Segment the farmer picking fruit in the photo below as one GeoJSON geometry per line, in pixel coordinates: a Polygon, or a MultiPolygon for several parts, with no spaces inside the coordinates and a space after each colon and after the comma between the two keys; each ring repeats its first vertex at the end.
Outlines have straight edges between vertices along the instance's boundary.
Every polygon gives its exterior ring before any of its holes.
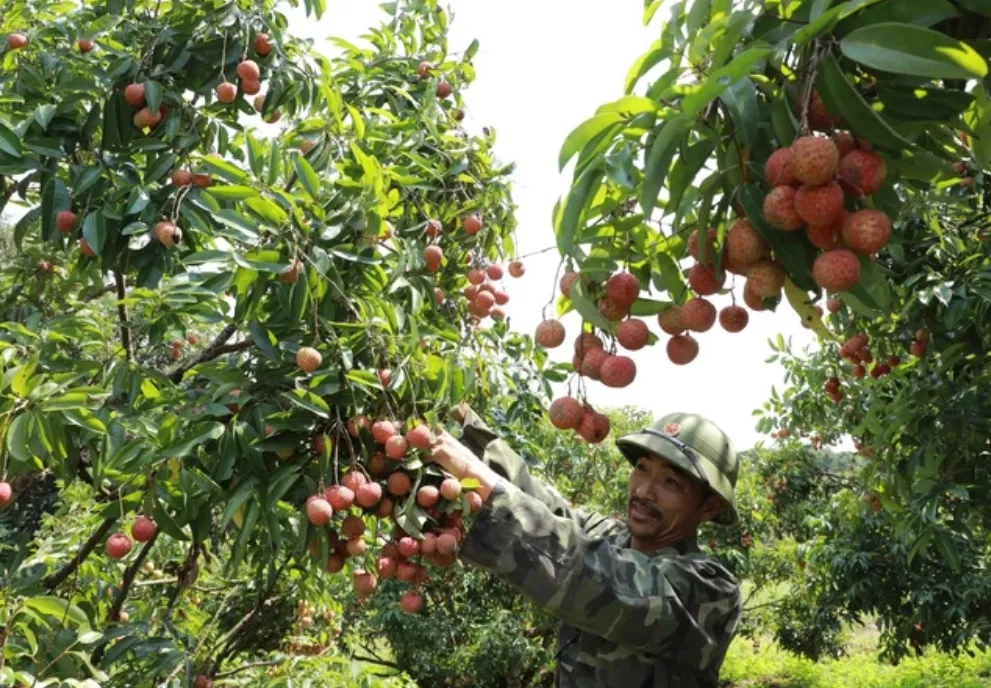
{"type": "Polygon", "coordinates": [[[700,550],[697,539],[699,525],[710,520],[728,526],[737,520],[734,493],[739,464],[731,440],[713,423],[695,414],[669,413],[650,428],[617,439],[617,446],[631,464],[626,522],[571,508],[555,489],[529,474],[525,462],[464,404],[453,415],[464,425],[461,441],[440,430],[430,452],[433,460],[460,480],[476,479],[483,504],[458,553],[462,561],[489,571],[513,585],[560,621],[556,686],[620,686],[624,688],[684,686],[715,687],[723,660],[740,618],[741,600],[738,582],[720,563],[700,550]]]}

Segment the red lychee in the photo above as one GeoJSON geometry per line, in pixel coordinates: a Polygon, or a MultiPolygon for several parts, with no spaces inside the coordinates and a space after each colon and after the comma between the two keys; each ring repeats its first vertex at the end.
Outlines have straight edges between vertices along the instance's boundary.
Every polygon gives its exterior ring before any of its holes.
{"type": "Polygon", "coordinates": [[[830,114],[826,108],[818,92],[813,90],[809,104],[808,115],[808,121],[811,128],[818,131],[830,131],[842,122],[842,118],[830,114]]]}
{"type": "Polygon", "coordinates": [[[776,149],[768,159],[765,164],[765,179],[771,187],[784,186],[793,186],[798,184],[799,182],[792,171],[790,165],[791,151],[790,147],[776,149]]]}
{"type": "Polygon", "coordinates": [[[580,402],[572,397],[561,397],[553,401],[550,406],[549,413],[550,422],[557,428],[563,430],[574,429],[579,426],[584,416],[584,411],[580,402]]]}
{"type": "Polygon", "coordinates": [[[130,539],[123,533],[118,532],[110,536],[105,543],[105,550],[107,555],[114,559],[120,559],[126,556],[132,550],[132,544],[130,539]]]}
{"type": "Polygon", "coordinates": [[[839,247],[841,243],[840,238],[842,227],[842,221],[820,226],[811,225],[807,226],[806,233],[809,240],[813,245],[822,250],[828,250],[839,247]]]}
{"type": "Polygon", "coordinates": [[[549,319],[541,322],[537,327],[535,333],[535,339],[538,344],[546,348],[555,348],[563,343],[566,335],[566,331],[564,325],[559,321],[555,319],[549,319]]]}
{"type": "Polygon", "coordinates": [[[432,272],[436,272],[440,270],[443,258],[443,251],[439,246],[433,245],[428,245],[423,252],[423,258],[428,271],[432,272]]]}
{"type": "Polygon", "coordinates": [[[358,437],[361,430],[370,431],[372,424],[368,417],[362,414],[359,414],[349,420],[348,425],[349,434],[353,437],[358,437]]]}
{"type": "Polygon", "coordinates": [[[617,303],[607,296],[600,299],[598,303],[598,311],[608,320],[614,322],[618,321],[627,316],[629,312],[629,308],[621,305],[617,303]]]}
{"type": "Polygon", "coordinates": [[[371,430],[372,436],[375,442],[379,444],[385,444],[391,437],[395,435],[397,431],[393,423],[388,420],[381,420],[376,422],[372,425],[371,430]]]}
{"type": "Polygon", "coordinates": [[[354,503],[355,494],[353,490],[342,485],[333,485],[325,490],[325,498],[336,512],[346,511],[354,503]]]}
{"type": "Polygon", "coordinates": [[[691,288],[695,293],[701,296],[706,296],[716,294],[723,286],[725,282],[725,272],[722,273],[722,279],[717,279],[715,269],[707,267],[700,263],[695,263],[688,272],[688,281],[691,288]]]}
{"type": "Polygon", "coordinates": [[[595,411],[590,408],[585,408],[585,414],[577,432],[587,442],[594,444],[602,442],[609,434],[611,427],[611,423],[608,417],[595,411]]]}
{"type": "Polygon", "coordinates": [[[872,195],[883,187],[887,173],[886,162],[874,151],[852,150],[842,157],[839,163],[839,177],[856,191],[864,195],[872,195]]]}
{"type": "Polygon", "coordinates": [[[381,484],[377,482],[370,482],[360,486],[356,492],[355,500],[360,507],[369,508],[375,506],[381,500],[383,492],[381,484]]]}
{"type": "Polygon", "coordinates": [[[334,512],[332,507],[328,501],[322,496],[312,496],[307,499],[305,511],[308,519],[314,526],[322,526],[327,524],[332,517],[334,512]]]}
{"type": "Polygon", "coordinates": [[[495,305],[495,297],[492,292],[480,290],[479,291],[475,298],[473,303],[480,312],[487,314],[490,309],[495,305]]]}
{"type": "Polygon", "coordinates": [[[349,515],[343,521],[340,530],[347,540],[352,540],[360,537],[364,534],[366,527],[361,517],[354,515],[349,515]]]}
{"type": "Polygon", "coordinates": [[[476,268],[474,268],[469,271],[467,276],[470,283],[477,286],[482,284],[485,280],[485,275],[483,271],[476,268]]]}
{"type": "Polygon", "coordinates": [[[440,499],[440,494],[437,487],[431,485],[427,485],[419,488],[416,495],[416,501],[421,507],[428,508],[435,506],[440,499]]]}
{"type": "Polygon", "coordinates": [[[489,279],[494,280],[498,280],[502,279],[503,275],[503,271],[500,265],[494,264],[490,264],[486,269],[486,273],[489,279]]]}
{"type": "Polygon", "coordinates": [[[628,350],[635,351],[643,348],[648,343],[650,332],[645,322],[639,319],[632,318],[621,323],[616,330],[616,337],[619,344],[628,350]]]}
{"type": "Polygon", "coordinates": [[[774,227],[782,231],[794,231],[801,227],[804,222],[795,207],[796,190],[790,186],[777,186],[764,198],[763,211],[766,221],[774,227]]]}
{"type": "Polygon", "coordinates": [[[682,308],[682,320],[687,329],[697,332],[704,332],[709,330],[713,325],[717,316],[716,310],[712,303],[702,298],[695,298],[688,301],[682,308]]]}
{"type": "Polygon", "coordinates": [[[843,190],[837,182],[832,181],[820,186],[801,185],[795,195],[794,204],[797,213],[806,224],[813,225],[829,225],[842,218],[844,210],[844,197],[843,190]]]}
{"type": "Polygon", "coordinates": [[[570,291],[573,285],[580,277],[580,273],[573,271],[568,271],[559,279],[559,288],[562,294],[570,298],[570,291]]]}
{"type": "Polygon", "coordinates": [[[818,136],[802,136],[792,144],[791,168],[797,179],[802,183],[817,186],[821,186],[833,180],[837,173],[839,161],[839,153],[837,147],[830,139],[818,136]]]}
{"type": "Polygon", "coordinates": [[[830,298],[827,302],[827,308],[830,313],[835,313],[842,309],[843,305],[843,301],[838,298],[830,298]]]}
{"type": "Polygon", "coordinates": [[[443,480],[439,488],[440,493],[442,498],[448,501],[452,501],[459,500],[462,493],[462,487],[460,483],[456,478],[451,477],[443,480]]]}
{"type": "Polygon", "coordinates": [[[672,335],[677,335],[683,333],[686,328],[683,321],[682,314],[682,307],[675,305],[658,314],[658,324],[665,333],[672,335]]]}
{"type": "Polygon", "coordinates": [[[719,314],[719,320],[720,324],[726,332],[736,333],[741,331],[747,326],[749,319],[749,314],[743,307],[732,305],[722,309],[719,314]]]}
{"type": "Polygon", "coordinates": [[[837,147],[841,162],[844,156],[857,148],[855,139],[851,133],[846,131],[837,131],[832,134],[831,139],[837,147]]]}
{"type": "MultiPolygon", "coordinates": [[[[711,227],[707,229],[706,236],[707,240],[705,245],[706,253],[704,264],[710,266],[715,266],[716,249],[715,246],[718,233],[715,228],[711,227]]],[[[687,241],[687,246],[689,253],[695,260],[700,262],[699,257],[700,253],[698,249],[698,230],[692,232],[687,241]]]]}
{"type": "Polygon", "coordinates": [[[691,335],[675,335],[668,341],[666,349],[669,359],[677,365],[684,365],[689,363],[697,357],[699,349],[697,341],[691,335]]]}
{"type": "Polygon", "coordinates": [[[456,535],[446,532],[437,536],[436,543],[436,549],[437,553],[445,555],[452,555],[457,551],[458,541],[456,535]]]}
{"type": "Polygon", "coordinates": [[[389,438],[385,443],[385,452],[388,457],[395,460],[400,460],[405,456],[408,450],[408,442],[403,436],[396,434],[389,438]]]}
{"type": "Polygon", "coordinates": [[[634,304],[639,297],[641,286],[638,280],[634,275],[624,272],[613,274],[608,280],[605,286],[607,298],[621,308],[627,309],[634,304]]]}
{"type": "Polygon", "coordinates": [[[813,278],[820,287],[831,292],[844,292],[853,287],[859,280],[861,269],[860,261],[854,253],[847,249],[835,249],[820,254],[816,259],[813,265],[813,278]]]}
{"type": "Polygon", "coordinates": [[[137,517],[132,525],[131,532],[134,539],[139,542],[147,542],[157,533],[157,527],[154,521],[144,516],[137,517]]]}
{"type": "Polygon", "coordinates": [[[636,376],[636,366],[634,361],[630,358],[626,356],[607,356],[600,369],[600,378],[603,384],[608,387],[617,388],[625,387],[632,383],[636,376]]]}
{"type": "Polygon", "coordinates": [[[0,481],[0,508],[5,507],[12,499],[13,493],[12,485],[6,481],[0,481]]]}
{"type": "Polygon", "coordinates": [[[483,506],[483,501],[481,495],[478,493],[473,491],[466,494],[470,509],[472,513],[477,513],[483,506]]]}
{"type": "Polygon", "coordinates": [[[575,352],[579,357],[583,357],[590,351],[594,349],[603,349],[603,342],[598,336],[590,332],[584,332],[575,339],[575,352]]]}
{"type": "Polygon", "coordinates": [[[748,219],[740,218],[731,227],[725,237],[725,255],[730,264],[742,268],[755,262],[769,255],[769,248],[766,242],[753,226],[748,219]]]}
{"type": "Polygon", "coordinates": [[[599,349],[591,349],[581,358],[580,367],[580,373],[584,376],[594,380],[599,380],[601,375],[601,368],[604,362],[610,356],[601,348],[599,349]]]}
{"type": "Polygon", "coordinates": [[[842,232],[843,240],[855,251],[869,255],[881,250],[888,242],[891,232],[891,220],[883,211],[871,209],[864,209],[848,215],[843,224],[842,232]]]}
{"type": "Polygon", "coordinates": [[[419,594],[411,590],[405,592],[402,596],[400,602],[401,608],[406,612],[412,614],[416,614],[421,611],[423,604],[423,599],[419,594]]]}
{"type": "Polygon", "coordinates": [[[353,584],[359,600],[365,600],[374,592],[377,587],[377,580],[374,574],[361,570],[356,570],[353,574],[353,584]]]}
{"type": "Polygon", "coordinates": [[[521,278],[525,272],[525,266],[522,261],[514,260],[509,265],[508,270],[510,275],[515,278],[521,278]]]}
{"type": "Polygon", "coordinates": [[[387,483],[387,489],[389,493],[399,497],[407,495],[411,489],[411,481],[409,476],[405,473],[398,471],[388,476],[387,483]]]}
{"type": "Polygon", "coordinates": [[[341,484],[349,489],[355,494],[360,486],[368,482],[368,480],[364,473],[354,467],[353,469],[341,476],[341,484]]]}
{"type": "Polygon", "coordinates": [[[779,295],[785,283],[786,275],[781,265],[775,261],[767,259],[761,259],[753,264],[747,271],[747,288],[751,289],[753,294],[761,298],[767,298],[779,295]]]}
{"type": "Polygon", "coordinates": [[[405,437],[409,445],[415,449],[428,449],[431,445],[431,434],[429,429],[426,425],[420,424],[414,427],[406,433],[405,437]]]}

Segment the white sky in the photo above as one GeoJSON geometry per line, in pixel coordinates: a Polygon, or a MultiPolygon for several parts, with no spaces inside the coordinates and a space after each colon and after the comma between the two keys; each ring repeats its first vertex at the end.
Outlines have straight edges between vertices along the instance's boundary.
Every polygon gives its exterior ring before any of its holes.
{"type": "MultiPolygon", "coordinates": [[[[450,50],[461,53],[475,37],[481,46],[474,60],[478,78],[465,92],[467,128],[477,131],[489,125],[497,130],[496,152],[501,160],[518,163],[513,182],[518,221],[517,240],[519,254],[526,254],[555,244],[550,218],[554,204],[570,183],[569,171],[557,172],[557,154],[566,135],[603,103],[620,98],[627,68],[656,39],[664,10],[657,14],[651,27],[642,27],[642,2],[604,3],[599,0],[451,0],[450,50]]],[[[763,362],[771,352],[766,341],[781,332],[801,348],[816,338],[800,326],[798,316],[785,305],[776,313],[751,313],[750,325],[740,334],[728,334],[716,324],[709,332],[695,335],[700,344],[700,354],[688,367],[670,364],[663,346],[667,338],[658,328],[655,317],[647,319],[649,327],[663,338],[656,345],[631,354],[639,368],[637,378],[627,389],[609,389],[596,382],[589,382],[589,402],[604,406],[631,404],[651,410],[656,417],[672,411],[700,412],[728,431],[738,449],[751,447],[759,438],[751,412],[769,397],[772,385],[783,390],[783,368],[763,362]]],[[[306,18],[303,10],[288,10],[291,34],[315,38],[317,50],[330,54],[336,50],[323,41],[335,35],[360,44],[358,36],[385,17],[374,0],[328,0],[328,10],[320,22],[306,18]]],[[[555,250],[527,259],[525,277],[505,280],[511,299],[507,307],[512,328],[532,333],[541,318],[541,308],[549,297],[560,255],[555,250]]],[[[572,341],[581,321],[575,313],[563,319],[570,335],[563,346],[551,351],[554,360],[571,361],[572,341]]],[[[729,295],[713,297],[717,309],[729,303],[729,295]]],[[[742,281],[737,280],[737,300],[742,303],[742,281]]]]}

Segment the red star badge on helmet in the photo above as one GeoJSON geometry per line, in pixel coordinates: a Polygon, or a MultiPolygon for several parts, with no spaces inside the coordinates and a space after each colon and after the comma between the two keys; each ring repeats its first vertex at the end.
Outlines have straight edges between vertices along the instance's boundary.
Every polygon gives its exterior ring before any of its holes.
{"type": "Polygon", "coordinates": [[[680,424],[676,422],[672,422],[665,425],[664,430],[667,434],[674,436],[678,435],[680,431],[680,424]]]}

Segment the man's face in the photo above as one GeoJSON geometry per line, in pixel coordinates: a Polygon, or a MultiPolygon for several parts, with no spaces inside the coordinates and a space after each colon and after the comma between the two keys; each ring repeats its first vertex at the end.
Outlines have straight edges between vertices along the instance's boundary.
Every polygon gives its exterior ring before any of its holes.
{"type": "Polygon", "coordinates": [[[654,543],[661,547],[688,536],[695,534],[700,522],[714,518],[713,507],[717,507],[716,500],[711,498],[703,504],[704,487],[700,481],[683,472],[662,458],[656,457],[641,457],[629,476],[628,527],[633,538],[641,544],[649,546],[654,543]]]}

